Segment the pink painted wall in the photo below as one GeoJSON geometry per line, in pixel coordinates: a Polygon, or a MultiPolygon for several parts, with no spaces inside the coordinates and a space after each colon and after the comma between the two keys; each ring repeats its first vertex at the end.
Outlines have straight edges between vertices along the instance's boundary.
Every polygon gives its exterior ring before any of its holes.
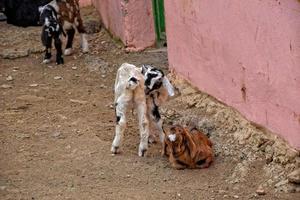
{"type": "Polygon", "coordinates": [[[217,1],[205,0],[165,0],[166,23],[169,63],[172,68],[202,90],[214,96],[229,105],[234,107],[250,120],[262,125],[286,139],[294,147],[300,150],[300,3],[296,0],[244,0],[217,1]]]}
{"type": "Polygon", "coordinates": [[[152,0],[132,0],[128,1],[124,0],[93,0],[93,4],[99,12],[102,19],[103,23],[108,30],[115,36],[121,39],[129,51],[137,51],[142,50],[146,48],[155,44],[155,36],[154,21],[152,9],[152,0]]]}
{"type": "Polygon", "coordinates": [[[125,34],[124,29],[125,31],[124,13],[123,6],[121,6],[121,4],[120,0],[92,0],[94,5],[98,11],[101,17],[102,22],[107,29],[116,37],[121,39],[122,41],[126,41],[125,34]]]}
{"type": "Polygon", "coordinates": [[[92,0],[79,0],[79,3],[80,7],[83,7],[92,5],[92,0]]]}

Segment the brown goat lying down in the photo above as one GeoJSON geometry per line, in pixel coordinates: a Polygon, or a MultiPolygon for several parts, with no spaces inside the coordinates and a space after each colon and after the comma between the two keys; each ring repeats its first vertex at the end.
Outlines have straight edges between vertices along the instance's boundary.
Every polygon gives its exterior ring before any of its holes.
{"type": "Polygon", "coordinates": [[[176,125],[177,126],[172,126],[165,129],[165,135],[166,133],[164,148],[162,153],[169,157],[169,160],[174,168],[178,169],[191,168],[206,168],[210,165],[213,160],[213,155],[212,144],[208,137],[201,132],[194,128],[189,131],[189,130],[180,126],[176,125]]]}

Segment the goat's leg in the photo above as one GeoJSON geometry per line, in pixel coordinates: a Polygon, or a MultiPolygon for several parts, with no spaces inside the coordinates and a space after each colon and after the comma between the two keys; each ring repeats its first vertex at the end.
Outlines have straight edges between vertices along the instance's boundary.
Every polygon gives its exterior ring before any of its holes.
{"type": "Polygon", "coordinates": [[[71,29],[66,31],[67,33],[67,42],[66,47],[64,53],[64,55],[68,56],[72,54],[72,48],[73,42],[75,31],[74,27],[73,29],[72,27],[71,29]]]}
{"type": "Polygon", "coordinates": [[[154,121],[157,128],[159,132],[159,135],[160,141],[162,144],[162,150],[161,155],[164,156],[165,154],[165,133],[164,133],[162,125],[163,125],[163,119],[162,121],[158,106],[155,104],[154,100],[150,102],[147,102],[151,105],[149,105],[150,109],[149,114],[152,120],[154,121]]]}
{"type": "Polygon", "coordinates": [[[186,168],[187,167],[179,163],[176,159],[173,154],[173,151],[169,156],[169,161],[171,162],[172,166],[173,167],[178,170],[181,170],[186,168]]]}
{"type": "Polygon", "coordinates": [[[62,42],[60,38],[59,39],[59,35],[58,35],[54,38],[55,42],[55,47],[57,52],[56,53],[56,64],[63,64],[64,62],[62,54],[62,42]]]}
{"type": "Polygon", "coordinates": [[[120,145],[124,132],[124,131],[126,127],[126,115],[127,105],[126,103],[118,102],[120,103],[116,103],[115,107],[116,121],[116,125],[115,136],[112,144],[111,151],[114,154],[118,153],[118,149],[120,145]]]}
{"type": "Polygon", "coordinates": [[[159,135],[160,141],[162,145],[162,150],[161,155],[164,156],[165,154],[165,149],[166,151],[165,144],[165,135],[164,131],[162,127],[163,121],[160,116],[159,111],[158,113],[159,115],[157,117],[155,121],[157,129],[159,130],[159,135]]]}
{"type": "Polygon", "coordinates": [[[147,116],[147,106],[145,102],[144,103],[140,103],[137,105],[138,113],[139,124],[140,134],[140,141],[138,153],[139,156],[144,156],[144,155],[148,148],[149,130],[149,122],[147,116]]]}
{"type": "MultiPolygon", "coordinates": [[[[153,135],[152,131],[149,131],[149,135],[148,143],[151,144],[155,144],[156,142],[156,138],[154,134],[153,135]]],[[[148,111],[147,112],[147,116],[149,120],[149,127],[153,127],[152,125],[153,123],[152,117],[148,111]]],[[[152,128],[148,129],[150,130],[152,128]]]]}
{"type": "Polygon", "coordinates": [[[83,22],[79,14],[75,19],[75,21],[76,27],[80,35],[81,43],[82,51],[83,53],[87,53],[89,50],[88,43],[86,37],[86,31],[83,25],[83,22]]]}
{"type": "MultiPolygon", "coordinates": [[[[147,116],[149,120],[149,125],[151,125],[150,127],[152,126],[153,122],[155,122],[152,112],[154,104],[153,103],[152,99],[147,99],[147,116]]],[[[156,138],[155,134],[151,131],[149,134],[149,138],[148,141],[150,144],[155,143],[156,143],[156,139],[154,138],[156,138]]]]}
{"type": "Polygon", "coordinates": [[[159,136],[161,144],[162,143],[164,143],[164,137],[165,135],[162,127],[163,121],[161,118],[161,117],[158,106],[153,102],[155,101],[153,101],[150,106],[151,110],[148,112],[150,112],[150,116],[153,121],[155,122],[156,126],[159,131],[159,136]]]}
{"type": "Polygon", "coordinates": [[[45,43],[46,48],[44,57],[43,62],[45,64],[46,64],[50,63],[51,59],[50,61],[51,57],[51,53],[52,41],[52,37],[47,37],[45,43]]]}

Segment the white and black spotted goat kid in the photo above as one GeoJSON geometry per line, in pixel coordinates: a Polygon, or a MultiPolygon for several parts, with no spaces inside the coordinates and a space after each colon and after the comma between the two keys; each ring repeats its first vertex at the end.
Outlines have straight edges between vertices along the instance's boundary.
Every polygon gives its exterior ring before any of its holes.
{"type": "Polygon", "coordinates": [[[62,55],[62,43],[60,37],[60,36],[63,32],[62,26],[58,23],[57,16],[57,14],[54,8],[50,5],[46,5],[43,9],[42,13],[41,14],[41,23],[43,23],[44,24],[42,30],[42,42],[43,44],[46,48],[46,52],[44,58],[43,63],[50,63],[51,53],[52,42],[53,38],[54,40],[55,47],[57,51],[56,58],[56,63],[59,64],[63,64],[64,62],[62,55]]]}
{"type": "MultiPolygon", "coordinates": [[[[174,94],[174,89],[167,77],[164,75],[163,71],[153,66],[149,65],[143,65],[142,68],[141,73],[143,74],[145,82],[145,89],[147,109],[147,115],[150,120],[151,118],[150,122],[154,122],[159,131],[160,142],[164,143],[164,134],[162,126],[163,122],[159,111],[159,107],[165,102],[166,102],[169,96],[173,96],[174,94]]],[[[150,133],[150,143],[154,139],[154,135],[150,133]]]]}
{"type": "Polygon", "coordinates": [[[130,106],[134,106],[137,110],[139,123],[140,137],[140,142],[138,152],[138,156],[144,156],[145,151],[148,149],[149,125],[147,116],[146,111],[147,113],[146,96],[144,90],[144,78],[141,73],[140,69],[133,65],[127,63],[123,63],[120,67],[117,72],[114,90],[115,94],[115,98],[114,103],[115,103],[116,125],[115,136],[112,145],[111,149],[112,153],[116,154],[120,145],[126,126],[127,116],[127,112],[130,106]]]}
{"type": "Polygon", "coordinates": [[[64,64],[62,49],[62,42],[61,37],[62,35],[67,36],[67,41],[66,48],[64,54],[67,55],[72,55],[72,46],[75,32],[75,28],[80,33],[81,37],[81,44],[83,52],[88,52],[88,45],[85,34],[86,32],[83,26],[83,23],[80,15],[79,4],[78,0],[53,0],[48,4],[44,6],[39,8],[40,14],[40,23],[43,24],[42,35],[42,43],[46,48],[46,52],[44,58],[43,63],[50,63],[51,53],[52,40],[54,40],[55,47],[57,52],[56,57],[56,64],[64,64]]]}
{"type": "Polygon", "coordinates": [[[150,65],[145,65],[140,68],[124,62],[118,70],[115,82],[115,98],[116,126],[116,131],[111,150],[114,155],[118,151],[124,131],[126,127],[127,111],[132,104],[137,110],[139,122],[140,136],[140,142],[138,155],[143,157],[145,152],[148,148],[149,134],[149,119],[155,123],[160,132],[160,140],[162,143],[164,139],[164,135],[162,127],[162,120],[159,111],[159,106],[167,100],[168,96],[173,96],[174,92],[173,88],[169,81],[162,71],[150,65]]]}

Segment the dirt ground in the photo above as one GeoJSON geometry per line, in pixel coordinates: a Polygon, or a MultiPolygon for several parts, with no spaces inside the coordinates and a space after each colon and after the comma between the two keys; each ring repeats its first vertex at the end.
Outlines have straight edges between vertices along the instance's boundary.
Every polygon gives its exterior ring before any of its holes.
{"type": "MultiPolygon", "coordinates": [[[[0,22],[0,52],[3,57],[22,57],[14,59],[8,59],[0,58],[0,163],[0,199],[7,199],[138,199],[267,199],[300,199],[299,193],[276,193],[273,188],[265,188],[266,195],[258,196],[255,192],[259,185],[266,181],[263,166],[264,160],[259,159],[252,164],[244,182],[232,183],[228,181],[238,163],[235,158],[220,154],[210,168],[198,170],[176,170],[171,168],[166,158],[160,156],[160,143],[151,145],[146,157],[141,158],[137,156],[137,150],[139,139],[135,116],[129,120],[128,127],[121,147],[122,153],[112,157],[110,148],[114,133],[115,117],[112,105],[113,101],[113,86],[116,70],[121,63],[127,62],[139,65],[143,63],[153,64],[167,71],[168,64],[166,52],[147,51],[139,53],[126,53],[122,45],[117,41],[112,39],[107,32],[103,29],[98,33],[88,35],[90,46],[90,54],[84,54],[80,52],[78,34],[75,39],[75,51],[73,55],[65,58],[65,64],[57,66],[53,62],[47,65],[41,64],[43,55],[40,40],[40,27],[20,28],[0,22]]],[[[83,10],[86,19],[94,15],[92,8],[83,10]]],[[[165,106],[172,108],[171,104],[165,106]]]]}

